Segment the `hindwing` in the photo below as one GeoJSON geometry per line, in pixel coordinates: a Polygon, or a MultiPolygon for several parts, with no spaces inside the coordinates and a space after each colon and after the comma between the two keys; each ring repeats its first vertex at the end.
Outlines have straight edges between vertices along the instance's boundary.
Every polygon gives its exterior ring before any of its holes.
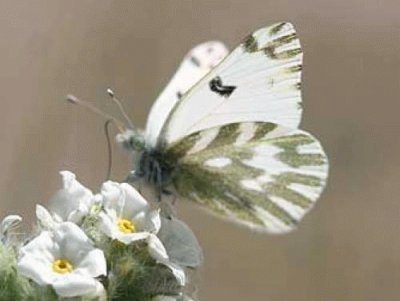
{"type": "Polygon", "coordinates": [[[242,123],[234,123],[212,128],[194,133],[176,142],[165,150],[166,156],[176,167],[172,177],[172,182],[178,194],[183,197],[195,202],[217,215],[229,219],[257,230],[275,233],[286,232],[292,230],[314,204],[324,188],[328,171],[328,165],[326,156],[319,142],[309,134],[297,129],[290,129],[273,123],[257,122],[246,122],[242,123]]]}

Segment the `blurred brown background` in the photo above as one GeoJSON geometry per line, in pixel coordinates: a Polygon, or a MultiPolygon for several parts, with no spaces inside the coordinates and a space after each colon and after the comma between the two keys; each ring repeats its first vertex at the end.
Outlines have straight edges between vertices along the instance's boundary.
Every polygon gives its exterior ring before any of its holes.
{"type": "MultiPolygon", "coordinates": [[[[0,5],[0,136],[1,140],[0,163],[1,215],[12,212],[18,212],[32,222],[35,202],[46,204],[46,200],[59,186],[58,170],[68,169],[78,174],[81,181],[96,191],[106,173],[106,147],[103,131],[103,121],[84,110],[67,104],[62,100],[68,92],[97,103],[103,109],[116,114],[104,91],[110,86],[125,100],[131,117],[138,126],[144,126],[147,113],[158,92],[169,79],[183,56],[193,45],[211,39],[221,39],[232,47],[251,31],[274,22],[284,20],[294,22],[301,40],[305,56],[303,84],[305,110],[302,127],[319,137],[326,149],[332,165],[328,187],[315,209],[309,214],[296,232],[285,236],[257,235],[234,225],[221,222],[185,204],[180,204],[180,214],[193,228],[205,250],[206,262],[201,275],[200,300],[308,301],[345,300],[400,300],[400,134],[400,2],[384,0],[317,1],[313,0],[183,1],[104,1],[11,1],[1,0],[0,5]]],[[[128,161],[123,152],[114,153],[113,179],[122,179],[126,174],[128,161]]]]}

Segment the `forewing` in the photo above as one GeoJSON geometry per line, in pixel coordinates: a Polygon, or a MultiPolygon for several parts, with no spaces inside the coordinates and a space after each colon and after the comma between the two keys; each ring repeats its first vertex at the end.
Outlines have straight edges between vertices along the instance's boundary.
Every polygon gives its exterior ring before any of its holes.
{"type": "Polygon", "coordinates": [[[201,44],[192,49],[185,57],[174,76],[155,102],[151,110],[147,121],[146,130],[146,143],[150,146],[155,146],[158,137],[161,129],[168,115],[177,102],[190,88],[213,68],[228,54],[228,50],[221,42],[215,41],[210,41],[201,44]]]}
{"type": "Polygon", "coordinates": [[[302,65],[302,53],[299,40],[293,27],[290,23],[279,23],[259,30],[250,35],[228,56],[215,68],[198,82],[193,88],[188,91],[171,112],[162,130],[159,141],[167,144],[174,142],[187,135],[208,128],[232,122],[260,121],[267,122],[272,122],[293,128],[298,128],[301,116],[301,96],[300,85],[302,65]]]}
{"type": "Polygon", "coordinates": [[[290,129],[273,123],[253,122],[235,123],[209,129],[194,133],[175,143],[166,152],[167,156],[171,162],[175,162],[176,168],[172,178],[173,184],[178,194],[201,205],[213,213],[260,231],[275,233],[287,232],[293,229],[314,204],[324,188],[328,172],[328,163],[327,158],[319,142],[309,134],[297,129],[290,129]]]}

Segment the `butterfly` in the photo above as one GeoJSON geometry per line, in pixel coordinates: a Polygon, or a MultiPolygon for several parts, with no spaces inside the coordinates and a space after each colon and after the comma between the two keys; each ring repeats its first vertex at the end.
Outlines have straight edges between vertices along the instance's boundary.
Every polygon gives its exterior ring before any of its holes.
{"type": "Polygon", "coordinates": [[[301,91],[302,49],[293,25],[289,23],[278,23],[258,30],[248,36],[229,54],[223,43],[212,41],[199,45],[189,52],[170,82],[152,106],[144,133],[132,127],[118,136],[117,140],[137,156],[133,175],[151,184],[161,192],[171,188],[178,197],[195,203],[217,216],[227,219],[261,232],[282,233],[292,230],[315,203],[325,186],[328,174],[328,160],[321,145],[316,138],[298,128],[302,114],[301,91]]]}

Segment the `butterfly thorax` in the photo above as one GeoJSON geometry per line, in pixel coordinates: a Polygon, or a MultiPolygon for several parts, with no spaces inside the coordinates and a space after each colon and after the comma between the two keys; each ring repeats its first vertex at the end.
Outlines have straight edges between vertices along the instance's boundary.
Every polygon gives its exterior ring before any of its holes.
{"type": "Polygon", "coordinates": [[[154,185],[162,190],[169,184],[174,167],[168,161],[163,154],[159,151],[155,149],[145,149],[140,155],[136,166],[136,170],[135,175],[143,179],[149,183],[154,185]]]}

